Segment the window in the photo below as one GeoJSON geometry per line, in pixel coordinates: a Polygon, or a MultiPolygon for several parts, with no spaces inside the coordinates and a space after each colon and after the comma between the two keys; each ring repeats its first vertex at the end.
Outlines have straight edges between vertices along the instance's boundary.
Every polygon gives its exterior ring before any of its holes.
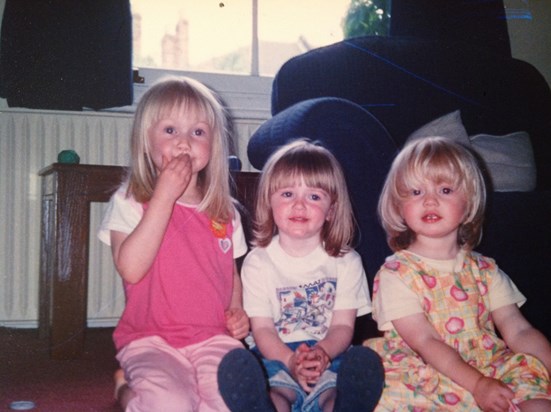
{"type": "Polygon", "coordinates": [[[267,119],[270,115],[270,98],[272,78],[282,64],[290,58],[311,49],[339,41],[343,39],[342,21],[352,0],[159,0],[130,0],[133,14],[133,63],[145,83],[134,86],[135,104],[151,83],[167,74],[188,74],[210,86],[219,92],[236,117],[254,119],[267,119]]]}
{"type": "Polygon", "coordinates": [[[307,50],[342,40],[343,36],[342,22],[352,0],[207,0],[203,1],[189,0],[131,0],[134,25],[134,66],[143,67],[250,75],[273,76],[286,60],[307,50]]]}
{"type": "Polygon", "coordinates": [[[133,14],[133,48],[134,64],[144,79],[144,83],[135,85],[135,103],[152,82],[169,73],[188,74],[210,86],[219,92],[237,118],[264,119],[270,117],[270,98],[272,79],[283,63],[292,57],[312,49],[337,42],[344,38],[343,23],[351,4],[377,12],[380,4],[391,0],[157,0],[130,0],[133,14]]]}

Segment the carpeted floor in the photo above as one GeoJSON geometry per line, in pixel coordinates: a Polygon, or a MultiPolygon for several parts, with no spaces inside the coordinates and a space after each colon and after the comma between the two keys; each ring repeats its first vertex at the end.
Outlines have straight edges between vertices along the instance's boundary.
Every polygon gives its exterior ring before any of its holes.
{"type": "MultiPolygon", "coordinates": [[[[85,352],[81,359],[73,360],[50,360],[46,341],[39,339],[37,329],[20,329],[0,328],[0,412],[11,411],[10,404],[15,401],[33,401],[36,406],[32,412],[123,412],[113,398],[113,374],[118,366],[115,356],[115,350],[112,340],[113,328],[90,328],[86,329],[85,352]]],[[[364,332],[357,335],[355,344],[360,344],[367,336],[375,336],[377,332],[373,322],[368,316],[358,318],[357,327],[364,332]]]]}
{"type": "Polygon", "coordinates": [[[121,412],[113,397],[113,373],[117,367],[114,348],[111,337],[113,328],[99,328],[87,329],[85,351],[81,360],[50,360],[46,342],[39,339],[37,329],[16,329],[0,328],[0,411],[10,411],[10,403],[16,401],[33,401],[36,406],[32,412],[83,412],[88,411],[121,412]]]}

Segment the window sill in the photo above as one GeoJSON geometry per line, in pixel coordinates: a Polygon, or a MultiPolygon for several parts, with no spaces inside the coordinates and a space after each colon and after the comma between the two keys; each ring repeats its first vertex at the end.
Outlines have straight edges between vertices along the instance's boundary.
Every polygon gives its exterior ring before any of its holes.
{"type": "Polygon", "coordinates": [[[144,78],[144,83],[134,83],[134,105],[101,110],[108,112],[114,112],[133,113],[141,97],[154,82],[168,75],[188,76],[202,82],[217,92],[227,106],[233,118],[244,119],[253,119],[264,120],[270,118],[271,93],[272,77],[196,72],[175,71],[146,68],[140,68],[139,75],[144,78]]]}

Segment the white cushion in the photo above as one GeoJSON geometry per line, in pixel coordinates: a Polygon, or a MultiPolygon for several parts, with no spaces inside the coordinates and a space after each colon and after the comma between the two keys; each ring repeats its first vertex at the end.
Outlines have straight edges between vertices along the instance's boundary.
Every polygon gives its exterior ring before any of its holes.
{"type": "Polygon", "coordinates": [[[486,164],[495,191],[530,191],[535,189],[536,185],[536,169],[532,146],[528,132],[520,131],[502,136],[497,136],[485,134],[479,134],[470,137],[472,147],[482,158],[486,164]]]}
{"type": "Polygon", "coordinates": [[[495,191],[530,191],[536,188],[536,169],[532,146],[528,133],[523,131],[511,133],[503,136],[497,136],[485,134],[480,134],[469,137],[461,119],[460,111],[456,110],[438,118],[424,125],[415,131],[408,137],[406,144],[414,140],[426,137],[435,136],[447,137],[475,150],[483,160],[495,191]]]}
{"type": "Polygon", "coordinates": [[[449,113],[434,120],[424,125],[411,134],[407,139],[406,144],[414,140],[421,138],[435,136],[447,137],[458,142],[468,146],[470,145],[469,137],[462,122],[459,109],[450,113],[449,113]]]}

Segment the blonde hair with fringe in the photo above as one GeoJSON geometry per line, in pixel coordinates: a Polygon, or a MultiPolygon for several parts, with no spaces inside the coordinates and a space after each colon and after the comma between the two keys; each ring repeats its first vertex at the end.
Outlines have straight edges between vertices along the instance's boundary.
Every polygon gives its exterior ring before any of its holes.
{"type": "Polygon", "coordinates": [[[419,187],[420,183],[426,180],[437,183],[445,182],[452,185],[466,195],[467,205],[467,213],[464,221],[460,226],[458,232],[458,244],[472,250],[479,242],[481,238],[486,199],[486,189],[484,177],[481,171],[477,157],[467,148],[446,137],[429,137],[417,140],[406,145],[394,160],[388,174],[379,200],[378,209],[379,216],[383,227],[386,232],[388,244],[394,252],[409,247],[415,239],[415,234],[406,224],[401,213],[401,205],[412,189],[419,187]]]}
{"type": "Polygon", "coordinates": [[[342,168],[336,158],[326,149],[305,139],[298,139],[278,149],[269,159],[263,169],[259,183],[257,197],[254,233],[255,237],[254,244],[261,247],[266,247],[277,233],[270,201],[271,196],[280,188],[296,184],[302,181],[309,187],[324,189],[329,195],[333,212],[332,218],[326,221],[322,229],[321,238],[323,246],[330,256],[341,256],[350,250],[354,232],[355,222],[342,168]]]}
{"type": "Polygon", "coordinates": [[[137,107],[134,119],[131,137],[131,161],[128,179],[128,194],[133,196],[139,202],[143,203],[150,200],[155,186],[158,173],[152,159],[148,131],[152,125],[167,115],[175,109],[181,109],[185,112],[194,110],[205,116],[213,132],[213,137],[210,160],[205,168],[198,174],[198,183],[203,193],[203,198],[198,206],[198,210],[207,213],[211,218],[223,222],[229,221],[233,214],[232,200],[230,196],[228,159],[229,151],[229,144],[228,119],[222,103],[214,92],[202,83],[188,77],[175,77],[171,76],[162,79],[150,87],[142,97],[137,107]]]}

